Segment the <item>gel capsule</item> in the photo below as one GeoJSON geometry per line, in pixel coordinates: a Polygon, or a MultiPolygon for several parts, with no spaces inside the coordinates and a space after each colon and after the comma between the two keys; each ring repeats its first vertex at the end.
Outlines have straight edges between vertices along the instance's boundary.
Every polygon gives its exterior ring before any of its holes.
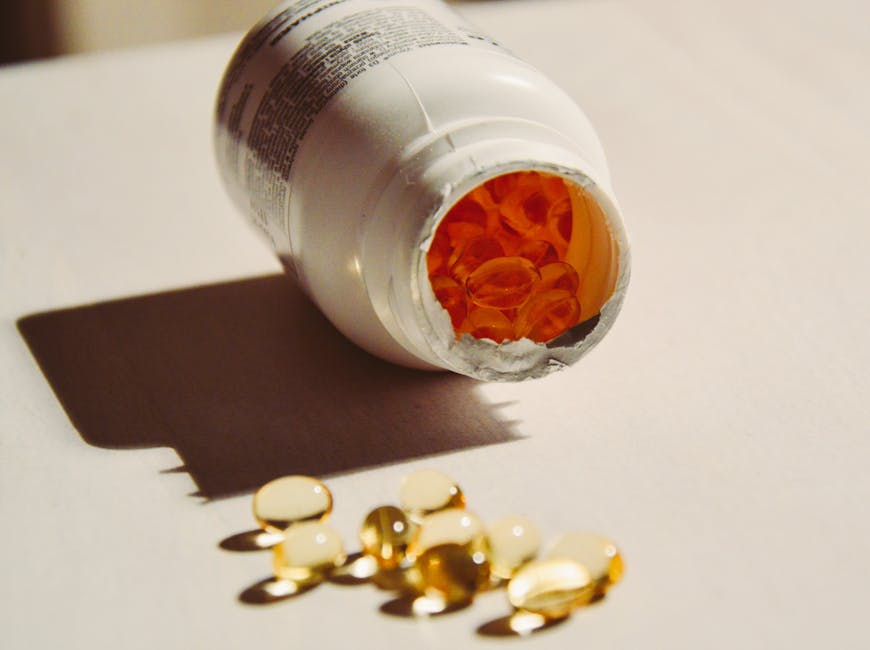
{"type": "Polygon", "coordinates": [[[471,195],[463,198],[449,210],[448,214],[445,216],[444,221],[448,223],[461,223],[475,224],[485,229],[487,222],[487,216],[485,208],[477,201],[471,195]]]}
{"type": "Polygon", "coordinates": [[[481,185],[472,190],[469,195],[471,199],[478,203],[483,208],[487,215],[487,220],[488,228],[491,224],[490,219],[490,214],[493,212],[497,212],[498,206],[490,191],[486,185],[481,185]]]}
{"type": "Polygon", "coordinates": [[[544,194],[534,188],[521,188],[517,187],[499,206],[503,224],[519,233],[527,233],[531,231],[535,231],[545,225],[550,208],[550,204],[544,194]]]}
{"type": "Polygon", "coordinates": [[[253,503],[254,516],[262,528],[271,532],[280,532],[288,528],[291,524],[304,521],[322,520],[329,516],[332,509],[332,496],[327,487],[317,479],[306,476],[293,475],[276,479],[262,486],[254,496],[253,503]]]}
{"type": "Polygon", "coordinates": [[[479,339],[487,338],[499,343],[513,337],[513,323],[503,312],[493,309],[473,308],[469,313],[468,317],[460,330],[466,332],[479,339]]]}
{"type": "Polygon", "coordinates": [[[517,179],[516,184],[519,189],[530,189],[539,190],[542,186],[541,182],[542,178],[539,172],[535,171],[520,171],[515,173],[517,179]]]}
{"type": "Polygon", "coordinates": [[[430,283],[436,298],[442,306],[449,313],[454,328],[459,327],[465,319],[467,312],[467,297],[466,290],[452,278],[445,275],[437,275],[430,278],[430,283]]]}
{"type": "Polygon", "coordinates": [[[430,276],[447,272],[447,263],[452,249],[447,234],[439,229],[434,236],[427,253],[427,269],[430,276]]]}
{"type": "Polygon", "coordinates": [[[570,241],[573,228],[573,213],[570,198],[566,197],[553,204],[549,209],[547,217],[548,230],[566,244],[570,241]]]}
{"type": "Polygon", "coordinates": [[[567,291],[572,294],[576,294],[579,287],[579,277],[574,267],[568,263],[562,262],[554,262],[540,267],[540,271],[541,281],[536,285],[535,290],[540,292],[552,289],[561,289],[567,291]]]}
{"type": "Polygon", "coordinates": [[[550,242],[543,240],[531,240],[523,243],[519,248],[517,252],[518,256],[525,258],[532,262],[534,265],[539,267],[559,261],[559,255],[557,251],[550,242]]]}
{"type": "Polygon", "coordinates": [[[527,301],[535,284],[540,278],[540,274],[533,263],[522,257],[499,257],[483,263],[468,276],[466,286],[470,299],[478,306],[499,309],[510,309],[519,307],[527,301]]]}
{"type": "Polygon", "coordinates": [[[412,584],[418,591],[429,597],[441,600],[447,607],[468,603],[473,599],[476,593],[488,584],[490,573],[489,563],[484,553],[479,551],[471,551],[467,548],[456,544],[444,544],[427,549],[416,561],[412,584]]]}
{"type": "Polygon", "coordinates": [[[534,560],[517,571],[511,579],[507,587],[508,597],[511,604],[518,609],[533,612],[551,619],[564,618],[574,609],[589,602],[595,594],[594,584],[586,568],[574,561],[565,559],[534,560]]]}
{"type": "Polygon", "coordinates": [[[541,537],[537,526],[528,518],[517,516],[508,516],[493,522],[486,530],[488,552],[493,576],[508,580],[522,565],[531,560],[537,555],[541,542],[541,537]]]}
{"type": "Polygon", "coordinates": [[[435,470],[423,469],[414,472],[406,476],[401,483],[399,494],[401,507],[413,521],[419,521],[428,514],[447,508],[465,508],[465,498],[459,486],[449,477],[435,470]]]}
{"type": "Polygon", "coordinates": [[[519,310],[515,324],[515,330],[518,337],[526,337],[538,342],[545,342],[561,334],[578,323],[580,312],[580,305],[575,295],[559,288],[538,293],[519,310]]]}
{"type": "Polygon", "coordinates": [[[504,252],[504,256],[514,256],[519,255],[519,251],[526,241],[527,241],[523,235],[512,230],[504,227],[499,219],[494,225],[489,234],[498,241],[504,252]]]}
{"type": "Polygon", "coordinates": [[[486,230],[484,226],[475,223],[462,222],[446,223],[445,225],[451,247],[456,247],[460,246],[466,241],[486,234],[486,230]]]}
{"type": "Polygon", "coordinates": [[[473,552],[485,550],[485,534],[484,527],[480,519],[474,514],[463,509],[451,508],[427,515],[421,522],[417,533],[409,545],[406,553],[410,559],[415,559],[428,549],[444,544],[456,544],[469,549],[473,552]]]}
{"type": "Polygon", "coordinates": [[[516,188],[519,174],[515,173],[508,173],[488,181],[483,185],[488,191],[495,202],[499,203],[505,199],[516,188]]]}
{"type": "Polygon", "coordinates": [[[544,194],[552,204],[562,199],[568,197],[568,190],[565,185],[564,180],[560,177],[549,174],[545,174],[541,176],[541,186],[544,194]]]}
{"type": "Polygon", "coordinates": [[[345,559],[342,541],[338,533],[328,524],[310,521],[294,524],[284,532],[284,542],[274,547],[274,572],[277,577],[303,584],[318,581],[330,570],[342,564],[345,559]]]}
{"type": "Polygon", "coordinates": [[[572,560],[586,567],[595,586],[597,593],[602,594],[611,586],[620,580],[623,572],[623,563],[622,558],[616,546],[609,538],[593,533],[566,533],[557,538],[547,552],[546,557],[550,559],[567,559],[572,560]]]}
{"type": "Polygon", "coordinates": [[[371,511],[365,519],[360,531],[360,540],[365,554],[374,557],[381,568],[386,569],[396,569],[403,559],[409,542],[414,532],[414,527],[408,519],[403,511],[393,506],[381,506],[371,511]]]}
{"type": "Polygon", "coordinates": [[[503,246],[495,239],[490,237],[478,237],[467,241],[465,245],[456,249],[448,262],[450,275],[460,283],[464,283],[468,275],[488,260],[504,256],[503,246]]]}

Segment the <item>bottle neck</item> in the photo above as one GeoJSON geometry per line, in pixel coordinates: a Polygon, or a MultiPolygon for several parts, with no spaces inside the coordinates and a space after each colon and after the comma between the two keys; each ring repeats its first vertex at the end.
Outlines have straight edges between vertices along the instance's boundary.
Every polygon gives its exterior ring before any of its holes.
{"type": "Polygon", "coordinates": [[[470,122],[411,146],[401,162],[383,175],[388,179],[367,204],[362,254],[366,288],[376,313],[391,336],[410,353],[428,363],[483,380],[513,380],[544,375],[556,369],[574,363],[604,335],[617,315],[628,279],[628,246],[622,222],[607,185],[606,170],[595,170],[575,151],[576,147],[553,130],[531,122],[470,122]],[[583,188],[599,203],[615,253],[616,283],[596,322],[572,337],[561,336],[545,345],[526,339],[498,344],[490,340],[456,335],[449,316],[434,295],[427,272],[426,254],[438,225],[450,208],[469,192],[490,179],[514,171],[538,171],[557,175],[583,188]]]}

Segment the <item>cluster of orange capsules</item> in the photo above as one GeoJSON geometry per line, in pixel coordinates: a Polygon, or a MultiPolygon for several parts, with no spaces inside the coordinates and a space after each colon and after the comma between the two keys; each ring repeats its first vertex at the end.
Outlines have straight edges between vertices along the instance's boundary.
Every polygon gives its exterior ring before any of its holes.
{"type": "Polygon", "coordinates": [[[545,343],[577,324],[582,316],[579,295],[581,279],[576,268],[567,260],[574,227],[574,212],[571,193],[561,177],[551,174],[529,171],[508,173],[487,181],[470,192],[451,208],[437,228],[427,254],[428,275],[435,296],[449,314],[457,337],[467,333],[476,338],[489,338],[499,343],[526,338],[545,343]]]}
{"type": "Polygon", "coordinates": [[[504,587],[514,612],[502,620],[502,627],[515,634],[525,634],[565,620],[575,609],[599,599],[621,578],[623,567],[621,556],[613,541],[593,533],[571,533],[560,536],[541,554],[541,535],[536,525],[526,517],[508,516],[485,525],[480,518],[466,508],[466,497],[454,480],[434,470],[419,470],[405,477],[399,492],[399,505],[382,505],[370,511],[358,531],[362,551],[348,556],[339,533],[326,522],[332,510],[332,493],[316,478],[290,475],[267,483],[254,496],[254,514],[272,548],[274,579],[260,583],[276,600],[303,592],[325,581],[347,584],[370,583],[398,594],[382,611],[410,615],[436,615],[467,607],[477,595],[504,587]]]}

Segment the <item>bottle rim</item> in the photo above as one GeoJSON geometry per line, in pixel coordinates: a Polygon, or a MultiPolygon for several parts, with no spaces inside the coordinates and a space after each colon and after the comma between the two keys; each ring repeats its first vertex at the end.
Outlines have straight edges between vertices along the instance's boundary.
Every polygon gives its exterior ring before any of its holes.
{"type": "Polygon", "coordinates": [[[385,216],[384,223],[390,223],[389,215],[405,217],[397,227],[382,229],[380,253],[392,235],[390,271],[367,283],[381,321],[398,342],[411,353],[433,365],[482,380],[510,381],[543,376],[576,362],[602,339],[614,322],[623,302],[630,271],[630,256],[627,238],[619,209],[605,185],[593,177],[588,164],[569,149],[546,142],[510,139],[486,139],[457,147],[456,140],[435,155],[431,146],[405,164],[373,208],[372,215],[385,216]],[[457,337],[449,316],[436,298],[429,279],[426,256],[438,227],[450,209],[467,194],[490,179],[515,171],[536,171],[556,175],[579,187],[599,205],[616,258],[616,278],[613,290],[598,314],[545,343],[538,343],[526,338],[499,344],[489,339],[478,339],[467,334],[457,337]]]}

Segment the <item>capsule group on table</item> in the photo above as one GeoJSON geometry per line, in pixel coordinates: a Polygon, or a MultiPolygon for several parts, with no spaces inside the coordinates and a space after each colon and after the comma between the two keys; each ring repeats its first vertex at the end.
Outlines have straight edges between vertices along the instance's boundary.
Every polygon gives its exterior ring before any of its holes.
{"type": "Polygon", "coordinates": [[[561,535],[541,553],[542,539],[536,524],[524,516],[507,516],[487,524],[466,507],[466,497],[457,483],[440,472],[426,469],[409,474],[400,485],[398,505],[379,505],[364,517],[358,534],[362,552],[348,556],[339,533],[326,522],[332,510],[332,494],[318,479],[304,476],[283,477],[265,484],[254,496],[254,516],[262,529],[274,537],[273,568],[276,579],[293,583],[286,593],[295,593],[335,576],[371,581],[382,588],[398,591],[413,600],[413,613],[436,614],[467,606],[480,593],[506,586],[508,600],[515,610],[516,631],[525,633],[568,616],[573,610],[601,597],[621,578],[623,567],[620,552],[612,541],[598,534],[574,532],[561,535]]]}
{"type": "Polygon", "coordinates": [[[457,337],[467,334],[480,339],[490,339],[498,343],[526,338],[539,342],[549,341],[580,322],[582,309],[579,298],[583,271],[570,263],[578,256],[571,256],[572,242],[585,234],[574,232],[575,211],[569,186],[558,175],[532,171],[507,173],[487,181],[470,192],[449,210],[437,227],[425,257],[433,294],[449,315],[457,337]]]}

